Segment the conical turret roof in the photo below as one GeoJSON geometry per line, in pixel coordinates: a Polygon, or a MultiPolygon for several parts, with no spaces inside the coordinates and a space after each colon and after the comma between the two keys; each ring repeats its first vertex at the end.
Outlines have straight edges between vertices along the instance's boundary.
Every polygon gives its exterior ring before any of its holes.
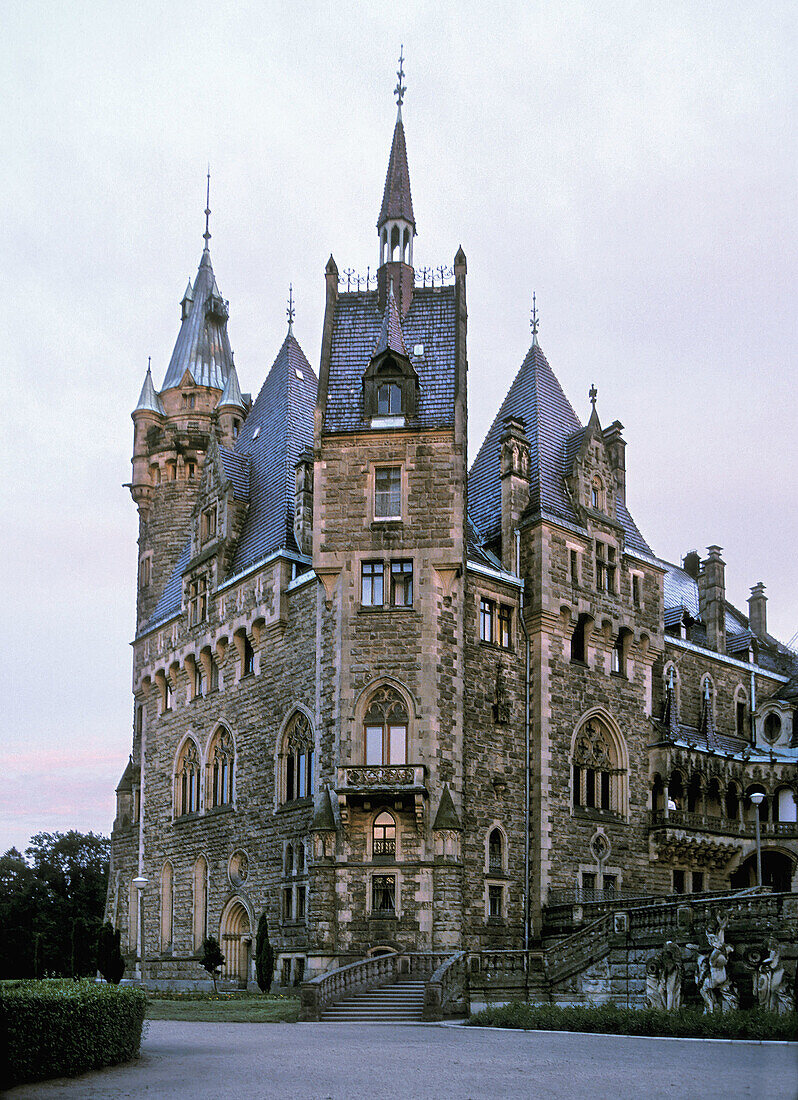
{"type": "Polygon", "coordinates": [[[242,396],[234,362],[231,363],[224,389],[219,401],[218,407],[231,406],[244,410],[246,407],[242,396]]]}
{"type": "Polygon", "coordinates": [[[382,202],[377,225],[378,229],[389,220],[402,219],[410,223],[415,233],[415,224],[410,185],[404,129],[400,111],[395,126],[382,202]]]}
{"type": "Polygon", "coordinates": [[[156,392],[153,384],[150,365],[147,370],[140,395],[136,406],[134,412],[143,411],[151,411],[163,416],[166,414],[159,396],[156,392]]]}
{"type": "Polygon", "coordinates": [[[206,244],[203,251],[196,279],[190,293],[184,296],[184,316],[161,390],[179,386],[187,370],[196,384],[223,390],[232,364],[232,354],[227,331],[228,309],[218,290],[211,262],[210,252],[206,244]]]}

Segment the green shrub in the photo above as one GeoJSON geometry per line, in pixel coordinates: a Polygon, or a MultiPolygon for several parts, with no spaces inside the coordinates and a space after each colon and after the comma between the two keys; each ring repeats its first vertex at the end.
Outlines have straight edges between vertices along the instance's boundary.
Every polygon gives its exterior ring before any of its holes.
{"type": "Polygon", "coordinates": [[[257,931],[255,960],[257,984],[262,992],[268,993],[272,984],[274,968],[274,951],[269,940],[267,916],[265,912],[260,917],[257,931]]]}
{"type": "Polygon", "coordinates": [[[101,927],[98,937],[97,950],[97,968],[105,979],[112,984],[118,985],[124,975],[125,964],[120,945],[120,931],[114,929],[110,922],[105,922],[101,927]]]}
{"type": "Polygon", "coordinates": [[[147,997],[139,988],[121,988],[90,981],[52,980],[5,985],[0,989],[0,1048],[6,1052],[5,1064],[0,1069],[0,1089],[22,1082],[60,1076],[72,1076],[89,1070],[130,1060],[139,1053],[147,997]]]}
{"type": "Polygon", "coordinates": [[[217,992],[217,982],[218,972],[225,962],[225,958],[221,950],[218,940],[214,937],[210,936],[205,938],[202,945],[200,957],[200,961],[203,968],[212,976],[214,987],[214,992],[217,992]]]}
{"type": "Polygon", "coordinates": [[[613,1005],[584,1006],[533,1005],[523,1002],[488,1008],[470,1017],[468,1024],[475,1026],[491,1026],[535,1030],[569,1031],[651,1036],[794,1041],[798,1032],[798,1013],[779,1016],[757,1009],[736,1011],[723,1014],[706,1014],[698,1007],[685,1007],[676,1012],[667,1012],[662,1010],[621,1008],[613,1005]]]}

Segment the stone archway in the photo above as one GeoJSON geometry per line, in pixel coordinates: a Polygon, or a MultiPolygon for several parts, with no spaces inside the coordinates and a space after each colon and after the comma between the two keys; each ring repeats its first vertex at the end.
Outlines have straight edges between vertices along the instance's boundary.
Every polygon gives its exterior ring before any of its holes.
{"type": "MultiPolygon", "coordinates": [[[[794,860],[782,852],[764,849],[762,853],[762,880],[764,886],[768,886],[776,892],[789,892],[795,867],[794,860]]],[[[757,885],[756,853],[751,853],[730,876],[730,884],[733,889],[743,889],[757,885]]]]}
{"type": "Polygon", "coordinates": [[[221,948],[225,958],[222,976],[224,980],[237,983],[240,988],[246,988],[250,977],[250,962],[252,942],[252,934],[249,916],[246,907],[238,900],[233,900],[226,908],[221,921],[221,948]]]}

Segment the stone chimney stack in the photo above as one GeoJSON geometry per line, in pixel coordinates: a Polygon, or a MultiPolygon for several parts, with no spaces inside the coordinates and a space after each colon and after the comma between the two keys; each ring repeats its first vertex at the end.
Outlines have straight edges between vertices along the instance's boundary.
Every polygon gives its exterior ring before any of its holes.
{"type": "Polygon", "coordinates": [[[509,572],[515,572],[515,539],[514,532],[529,501],[530,457],[524,422],[520,419],[511,416],[504,419],[504,427],[501,438],[500,460],[502,501],[502,567],[509,572]]]}
{"type": "Polygon", "coordinates": [[[615,475],[616,489],[617,494],[625,504],[626,498],[626,476],[625,453],[626,443],[622,436],[623,426],[617,419],[607,428],[602,431],[611,464],[615,475]]]}
{"type": "Polygon", "coordinates": [[[749,628],[758,638],[764,638],[767,631],[767,620],[765,586],[761,581],[751,588],[751,594],[748,599],[749,613],[749,628]]]}
{"type": "Polygon", "coordinates": [[[708,557],[703,562],[698,578],[699,602],[699,614],[706,627],[708,646],[716,652],[725,653],[726,649],[725,614],[725,564],[721,557],[721,547],[714,545],[708,548],[708,557]]]}
{"type": "Polygon", "coordinates": [[[301,453],[295,467],[296,477],[294,523],[294,532],[297,545],[301,553],[307,555],[312,555],[313,529],[313,497],[314,475],[314,459],[312,450],[308,449],[301,453]]]}
{"type": "Polygon", "coordinates": [[[683,560],[683,568],[693,580],[698,580],[700,569],[700,558],[696,550],[687,553],[683,560]]]}

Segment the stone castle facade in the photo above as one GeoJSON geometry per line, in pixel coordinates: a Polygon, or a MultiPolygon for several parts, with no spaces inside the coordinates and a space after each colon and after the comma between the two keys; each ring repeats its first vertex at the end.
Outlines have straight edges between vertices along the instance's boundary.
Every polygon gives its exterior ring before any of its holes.
{"type": "Polygon", "coordinates": [[[208,226],[198,274],[183,295],[179,336],[159,391],[149,370],[135,411],[131,490],[140,518],[132,755],[118,788],[107,915],[123,931],[132,965],[141,950],[150,982],[195,983],[204,976],[195,956],[206,934],[220,938],[228,982],[252,982],[254,931],[266,912],[281,985],[382,951],[441,952],[527,946],[546,934],[548,908],[570,898],[587,906],[614,898],[722,891],[757,883],[755,813],[760,817],[763,882],[783,891],[798,887],[798,679],[795,655],[767,633],[765,589],[754,585],[746,616],[727,602],[720,547],[668,564],[649,547],[627,509],[625,445],[620,422],[603,429],[595,406],[583,427],[540,349],[537,335],[469,472],[467,461],[467,264],[460,248],[447,277],[413,268],[415,222],[400,104],[378,223],[379,262],[376,280],[342,280],[332,256],[325,271],[326,303],[318,379],[293,334],[293,323],[257,398],[241,393],[227,332],[228,310],[212,272],[208,226]]]}

